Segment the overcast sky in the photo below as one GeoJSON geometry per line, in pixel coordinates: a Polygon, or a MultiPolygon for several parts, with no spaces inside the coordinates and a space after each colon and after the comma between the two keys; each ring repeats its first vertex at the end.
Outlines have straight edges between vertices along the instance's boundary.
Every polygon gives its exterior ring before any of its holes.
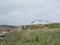
{"type": "Polygon", "coordinates": [[[3,25],[1,24],[6,25],[19,25],[30,24],[31,22],[32,21],[38,19],[42,20],[40,19],[48,20],[50,22],[60,22],[60,0],[0,0],[0,25],[3,25]]]}

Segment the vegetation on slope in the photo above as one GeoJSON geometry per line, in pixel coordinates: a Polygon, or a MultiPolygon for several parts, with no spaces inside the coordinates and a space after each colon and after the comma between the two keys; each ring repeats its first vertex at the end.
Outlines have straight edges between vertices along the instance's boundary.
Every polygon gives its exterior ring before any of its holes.
{"type": "MultiPolygon", "coordinates": [[[[60,27],[60,24],[45,24],[45,25],[43,25],[45,28],[42,29],[35,29],[35,30],[25,30],[25,31],[21,31],[21,32],[15,32],[8,35],[8,36],[5,37],[5,39],[0,42],[0,45],[60,45],[60,28],[57,27],[60,27]],[[53,26],[51,27],[51,26],[53,26]],[[50,27],[50,28],[49,28],[50,27]],[[53,28],[52,28],[53,27],[53,28]]],[[[36,26],[39,26],[39,25],[36,25],[36,26]]]]}

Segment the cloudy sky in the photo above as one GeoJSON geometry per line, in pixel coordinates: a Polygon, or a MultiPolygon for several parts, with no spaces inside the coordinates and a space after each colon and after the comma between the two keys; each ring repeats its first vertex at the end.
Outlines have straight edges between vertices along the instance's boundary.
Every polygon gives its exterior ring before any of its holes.
{"type": "MultiPolygon", "coordinates": [[[[32,21],[38,19],[42,20],[40,19],[48,20],[50,22],[60,22],[60,0],[0,0],[0,25],[3,25],[1,24],[6,25],[19,25],[30,24],[31,22],[32,21]]],[[[39,23],[40,23],[40,22],[39,21],[39,23]]]]}

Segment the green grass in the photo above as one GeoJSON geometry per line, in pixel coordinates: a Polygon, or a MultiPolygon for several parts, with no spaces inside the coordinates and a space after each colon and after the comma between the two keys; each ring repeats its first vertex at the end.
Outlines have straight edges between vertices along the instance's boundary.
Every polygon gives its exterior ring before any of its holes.
{"type": "MultiPolygon", "coordinates": [[[[60,45],[60,28],[58,28],[59,26],[57,28],[57,23],[56,25],[54,24],[52,24],[53,25],[56,27],[54,29],[53,27],[52,29],[51,24],[50,24],[46,25],[48,24],[42,26],[45,26],[45,28],[41,29],[29,30],[18,32],[11,33],[7,36],[4,38],[5,39],[1,41],[0,44],[1,45],[60,45]],[[50,25],[50,28],[48,28],[49,26],[50,25]]],[[[37,26],[38,26],[38,25],[37,24],[37,26]]]]}

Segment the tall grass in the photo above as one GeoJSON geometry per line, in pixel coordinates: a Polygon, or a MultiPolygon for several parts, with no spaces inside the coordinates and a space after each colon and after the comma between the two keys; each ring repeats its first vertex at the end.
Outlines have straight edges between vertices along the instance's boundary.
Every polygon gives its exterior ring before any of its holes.
{"type": "MultiPolygon", "coordinates": [[[[11,33],[7,36],[4,38],[5,39],[1,41],[0,44],[1,45],[60,45],[60,28],[54,27],[56,28],[48,28],[49,27],[46,25],[43,26],[47,26],[47,28],[46,30],[45,28],[41,29],[29,30],[25,31],[27,30],[24,31],[11,33]]],[[[55,25],[55,24],[54,23],[54,25],[55,25]]]]}
{"type": "Polygon", "coordinates": [[[0,43],[0,45],[60,45],[60,30],[56,30],[54,29],[50,31],[46,30],[31,30],[20,32],[16,32],[9,34],[11,35],[6,36],[4,40],[0,43]],[[55,31],[54,32],[54,30],[55,30],[55,31]]]}

